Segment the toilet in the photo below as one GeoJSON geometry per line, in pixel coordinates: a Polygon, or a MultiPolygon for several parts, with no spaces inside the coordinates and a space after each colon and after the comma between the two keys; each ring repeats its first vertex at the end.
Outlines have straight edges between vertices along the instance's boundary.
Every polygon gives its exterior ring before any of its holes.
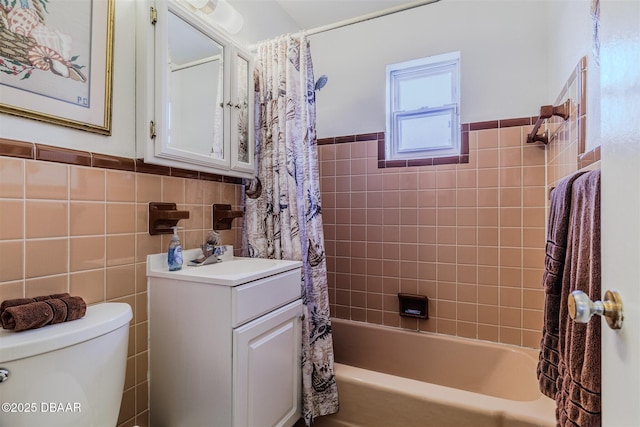
{"type": "Polygon", "coordinates": [[[132,318],[131,306],[124,303],[103,303],[87,307],[86,315],[81,319],[17,333],[0,329],[0,427],[62,426],[67,427],[116,427],[124,387],[128,342],[129,323],[132,318]]]}

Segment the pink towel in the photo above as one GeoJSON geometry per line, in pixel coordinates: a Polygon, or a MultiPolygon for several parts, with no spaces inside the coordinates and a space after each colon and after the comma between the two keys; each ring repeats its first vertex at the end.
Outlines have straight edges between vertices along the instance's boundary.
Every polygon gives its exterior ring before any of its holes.
{"type": "Polygon", "coordinates": [[[600,204],[600,171],[596,170],[583,175],[574,181],[572,188],[572,202],[566,259],[562,280],[562,292],[560,306],[560,325],[559,356],[556,402],[557,406],[556,416],[560,426],[579,426],[588,427],[601,425],[601,317],[595,316],[586,324],[577,323],[570,319],[567,306],[568,295],[575,290],[582,290],[593,300],[601,299],[600,204]]]}

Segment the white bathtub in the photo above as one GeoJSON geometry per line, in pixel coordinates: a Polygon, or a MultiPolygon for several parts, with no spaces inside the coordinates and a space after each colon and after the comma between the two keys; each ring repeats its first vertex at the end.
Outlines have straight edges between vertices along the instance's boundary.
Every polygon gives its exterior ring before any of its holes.
{"type": "Polygon", "coordinates": [[[415,332],[332,318],[334,346],[336,363],[335,368],[341,409],[337,414],[317,418],[313,426],[376,427],[496,427],[555,426],[555,402],[539,393],[536,375],[538,351],[519,347],[428,333],[415,332]]]}

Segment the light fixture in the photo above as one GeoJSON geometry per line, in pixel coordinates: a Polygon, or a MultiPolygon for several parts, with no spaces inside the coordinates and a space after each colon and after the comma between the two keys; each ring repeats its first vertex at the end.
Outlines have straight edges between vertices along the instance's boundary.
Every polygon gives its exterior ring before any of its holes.
{"type": "Polygon", "coordinates": [[[215,25],[219,26],[229,33],[234,34],[238,33],[241,29],[243,25],[243,16],[225,0],[186,0],[186,1],[193,11],[200,15],[202,17],[215,25]]]}

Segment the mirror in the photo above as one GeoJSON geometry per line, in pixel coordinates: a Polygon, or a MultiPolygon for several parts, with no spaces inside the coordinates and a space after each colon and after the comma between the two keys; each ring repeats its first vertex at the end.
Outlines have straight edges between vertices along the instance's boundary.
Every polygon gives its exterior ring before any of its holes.
{"type": "Polygon", "coordinates": [[[138,25],[136,29],[136,138],[138,155],[142,155],[146,163],[244,178],[253,178],[254,172],[252,56],[222,33],[217,26],[191,8],[187,2],[174,0],[136,0],[138,25]]]}
{"type": "Polygon", "coordinates": [[[238,146],[237,161],[245,164],[250,163],[249,152],[250,154],[249,145],[250,134],[249,131],[249,102],[248,91],[249,61],[238,54],[236,58],[237,86],[237,93],[238,103],[236,107],[238,110],[238,121],[237,125],[238,135],[238,146]]]}
{"type": "Polygon", "coordinates": [[[185,21],[170,10],[168,17],[168,83],[169,91],[167,122],[167,142],[168,147],[200,155],[209,155],[215,159],[224,159],[226,155],[224,145],[224,47],[208,36],[185,21]]]}

